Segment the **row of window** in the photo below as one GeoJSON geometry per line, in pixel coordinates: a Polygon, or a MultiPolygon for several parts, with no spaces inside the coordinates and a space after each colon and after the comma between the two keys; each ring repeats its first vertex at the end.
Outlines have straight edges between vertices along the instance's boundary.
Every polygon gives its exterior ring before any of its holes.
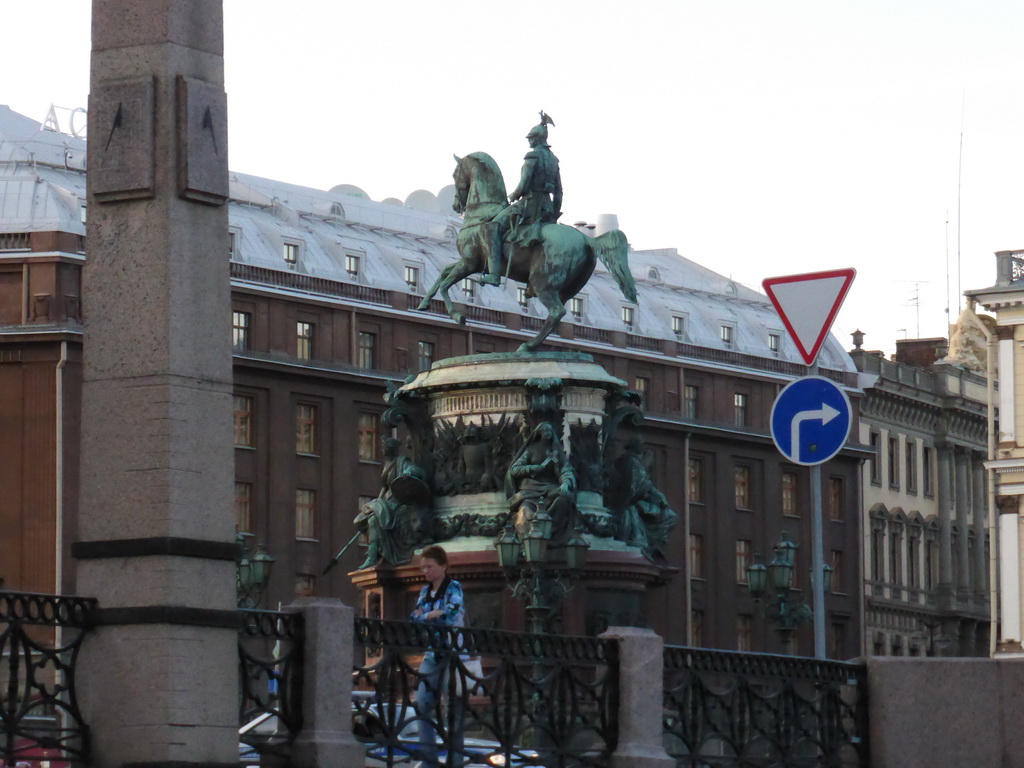
{"type": "MultiPolygon", "coordinates": [[[[317,359],[316,338],[316,327],[314,323],[305,321],[297,321],[295,325],[295,357],[304,360],[317,359]]],[[[232,313],[232,348],[234,353],[243,354],[251,349],[251,336],[252,316],[250,312],[236,311],[232,313]]],[[[357,354],[356,363],[360,368],[373,369],[378,367],[377,351],[378,347],[377,333],[360,331],[357,338],[357,354]]],[[[417,346],[417,360],[418,370],[428,370],[436,358],[436,346],[434,342],[420,340],[417,346]]]]}
{"type": "MultiPolygon", "coordinates": [[[[706,566],[706,555],[704,538],[702,534],[690,533],[688,545],[688,576],[693,579],[704,579],[708,577],[706,566]]],[[[735,545],[735,576],[737,584],[746,584],[748,580],[747,570],[753,562],[752,541],[745,539],[737,539],[735,545]]],[[[845,591],[842,578],[843,570],[843,551],[832,549],[829,562],[833,569],[832,580],[832,592],[841,593],[845,591]]],[[[794,568],[793,579],[793,588],[800,588],[800,573],[794,568]]]]}
{"type": "MultiPolygon", "coordinates": [[[[752,510],[753,470],[749,465],[737,464],[733,469],[733,491],[735,508],[739,510],[752,510]]],[[[797,472],[785,470],[781,475],[781,508],[784,515],[791,517],[801,517],[801,510],[799,488],[799,476],[797,472]]],[[[828,477],[828,487],[826,503],[828,519],[834,521],[844,520],[845,494],[845,485],[843,477],[828,477]]],[[[689,460],[689,502],[694,503],[704,503],[703,459],[692,456],[689,460]]]]}
{"type": "MultiPolygon", "coordinates": [[[[317,505],[317,492],[313,489],[300,488],[295,490],[294,505],[295,537],[299,539],[309,539],[314,540],[318,538],[316,525],[317,505]]],[[[253,533],[252,511],[253,489],[252,483],[236,481],[235,486],[235,511],[236,527],[239,532],[246,533],[253,533]]]]}
{"type": "MultiPolygon", "coordinates": [[[[295,421],[296,435],[295,450],[297,454],[318,455],[318,407],[313,404],[300,403],[295,406],[295,421]]],[[[235,395],[233,399],[234,423],[234,446],[244,448],[252,448],[256,447],[254,397],[246,395],[235,395]]],[[[380,426],[379,415],[369,412],[361,412],[357,419],[357,454],[360,461],[379,461],[380,426]]]]}
{"type": "MultiPolygon", "coordinates": [[[[683,392],[682,414],[683,418],[694,421],[700,419],[702,415],[701,400],[701,387],[693,385],[684,385],[683,392]]],[[[735,426],[742,427],[751,426],[750,422],[749,397],[746,393],[733,393],[733,405],[732,422],[735,426]]]]}
{"type": "MultiPolygon", "coordinates": [[[[940,582],[940,539],[938,526],[933,523],[926,526],[876,518],[872,522],[870,560],[871,579],[874,583],[932,591],[940,582]]],[[[989,543],[986,538],[983,552],[979,551],[978,538],[973,529],[968,529],[965,554],[960,549],[960,528],[955,523],[950,533],[951,549],[949,582],[954,585],[960,584],[962,569],[964,580],[974,589],[988,588],[988,567],[983,568],[985,584],[974,584],[980,557],[984,557],[987,563],[989,543]]]]}
{"type": "Polygon", "coordinates": [[[870,462],[870,479],[873,484],[881,486],[885,481],[890,489],[898,491],[901,487],[901,476],[905,484],[903,489],[909,494],[918,494],[920,474],[920,490],[927,496],[934,496],[934,449],[929,446],[921,446],[919,467],[917,441],[909,435],[905,437],[902,452],[900,448],[900,436],[890,433],[884,442],[879,431],[872,430],[870,434],[870,446],[873,452],[870,462]],[[886,468],[886,477],[882,476],[882,466],[886,468]]]}
{"type": "MultiPolygon", "coordinates": [[[[404,281],[410,291],[417,292],[422,290],[420,266],[408,265],[403,266],[404,281]]],[[[283,259],[290,269],[295,269],[299,261],[300,251],[300,243],[286,241],[283,245],[283,259]]],[[[360,274],[360,256],[353,254],[345,254],[345,267],[347,275],[351,278],[357,278],[360,274]]],[[[577,295],[569,300],[567,308],[577,321],[583,318],[585,306],[585,298],[577,295]]],[[[679,338],[683,338],[687,333],[687,315],[673,315],[671,319],[672,333],[679,338]]],[[[730,348],[734,346],[735,325],[722,323],[720,327],[720,340],[725,346],[730,348]]],[[[635,323],[636,308],[631,305],[623,305],[620,310],[622,323],[631,330],[635,323]]],[[[769,331],[767,339],[768,348],[774,354],[780,353],[782,340],[781,332],[769,331]]],[[[473,299],[476,294],[476,282],[470,278],[465,278],[458,284],[468,299],[473,299]]],[[[517,289],[517,302],[523,310],[529,309],[529,301],[526,288],[520,285],[517,289]]],[[[237,236],[236,232],[230,232],[230,256],[234,259],[237,236]]]]}

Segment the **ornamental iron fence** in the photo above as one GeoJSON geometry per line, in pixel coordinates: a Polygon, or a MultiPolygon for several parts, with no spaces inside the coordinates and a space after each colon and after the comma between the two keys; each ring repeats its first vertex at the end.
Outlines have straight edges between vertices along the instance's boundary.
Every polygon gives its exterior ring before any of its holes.
{"type": "Polygon", "coordinates": [[[239,655],[240,741],[260,755],[287,756],[291,744],[303,725],[302,700],[305,626],[302,613],[288,611],[242,610],[243,622],[239,632],[239,655]]]}
{"type": "Polygon", "coordinates": [[[866,666],[857,664],[795,657],[666,646],[664,654],[664,733],[666,749],[680,768],[712,768],[740,766],[754,768],[815,766],[868,768],[866,666]]]}
{"type": "Polygon", "coordinates": [[[0,592],[0,760],[13,765],[16,761],[36,763],[42,760],[88,763],[90,753],[88,728],[79,709],[76,691],[76,665],[82,642],[91,625],[91,616],[97,602],[93,599],[32,593],[0,592]]]}
{"type": "Polygon", "coordinates": [[[495,630],[444,627],[373,619],[356,619],[353,689],[353,716],[355,737],[367,744],[368,759],[389,767],[410,759],[429,759],[434,751],[443,766],[460,766],[465,762],[510,766],[605,766],[616,746],[618,703],[618,659],[616,642],[592,638],[526,634],[495,630]]]}

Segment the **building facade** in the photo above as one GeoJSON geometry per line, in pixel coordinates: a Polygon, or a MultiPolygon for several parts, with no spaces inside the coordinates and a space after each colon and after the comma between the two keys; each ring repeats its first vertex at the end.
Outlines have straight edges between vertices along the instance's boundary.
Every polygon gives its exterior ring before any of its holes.
{"type": "Polygon", "coordinates": [[[1021,351],[1024,332],[1024,250],[996,252],[996,283],[989,287],[965,292],[969,299],[995,315],[994,325],[985,331],[986,350],[998,372],[999,390],[998,398],[999,426],[988,466],[991,471],[992,517],[997,519],[999,598],[999,632],[995,652],[1004,655],[1020,655],[1024,639],[1024,611],[1021,554],[1024,541],[1024,522],[1022,518],[1021,497],[1024,493],[1024,357],[1021,351]]]}
{"type": "Polygon", "coordinates": [[[991,613],[986,475],[984,465],[987,458],[987,378],[946,357],[945,339],[899,341],[895,361],[857,347],[851,354],[859,370],[875,379],[865,386],[859,427],[861,442],[872,448],[872,457],[863,465],[864,511],[864,586],[866,649],[872,655],[915,656],[988,656],[991,613]]]}
{"type": "MultiPolygon", "coordinates": [[[[443,357],[513,350],[538,328],[545,311],[517,285],[485,286],[466,280],[452,294],[469,319],[465,326],[452,323],[437,300],[426,313],[414,309],[443,267],[454,260],[459,217],[439,212],[451,190],[416,197],[415,207],[373,202],[343,186],[327,192],[232,173],[228,248],[216,257],[231,274],[235,394],[236,514],[239,532],[253,545],[262,542],[275,561],[264,605],[286,604],[297,594],[330,595],[361,604],[348,573],[364,560],[357,541],[326,577],[323,568],[355,534],[353,520],[361,505],[380,491],[382,416],[388,389],[443,357]]],[[[766,297],[666,249],[629,254],[640,302],[626,303],[601,265],[546,347],[584,351],[644,396],[646,419],[640,428],[654,480],[680,516],[665,556],[678,575],[649,593],[645,606],[626,602],[584,619],[589,632],[610,623],[649,624],[672,642],[746,650],[780,651],[782,642],[746,589],[746,568],[759,553],[767,556],[784,530],[797,545],[797,589],[808,596],[810,560],[809,473],[781,458],[769,436],[768,414],[780,388],[806,371],[766,297]]],[[[74,586],[68,548],[75,535],[78,367],[88,302],[76,283],[85,248],[84,172],[80,169],[83,144],[0,107],[0,278],[0,313],[0,375],[22,382],[23,398],[3,400],[3,423],[20,424],[21,438],[4,437],[0,465],[24,502],[5,521],[24,533],[0,542],[0,562],[8,587],[43,591],[74,586]]],[[[837,573],[827,602],[830,657],[847,658],[862,654],[860,477],[866,450],[854,442],[822,468],[825,548],[837,573]]],[[[857,412],[861,397],[858,372],[839,344],[830,338],[818,361],[823,373],[847,388],[857,412]]],[[[813,652],[808,624],[796,633],[795,653],[813,652]]],[[[494,612],[484,605],[475,607],[475,623],[487,625],[494,612]]]]}

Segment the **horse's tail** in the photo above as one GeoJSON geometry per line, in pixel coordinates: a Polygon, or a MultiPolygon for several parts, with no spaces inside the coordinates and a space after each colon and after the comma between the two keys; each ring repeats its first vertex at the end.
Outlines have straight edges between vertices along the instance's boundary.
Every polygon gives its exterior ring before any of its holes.
{"type": "Polygon", "coordinates": [[[635,282],[629,268],[628,257],[628,244],[625,234],[619,230],[612,230],[588,241],[600,261],[608,268],[625,298],[631,302],[636,303],[637,297],[635,282]]]}

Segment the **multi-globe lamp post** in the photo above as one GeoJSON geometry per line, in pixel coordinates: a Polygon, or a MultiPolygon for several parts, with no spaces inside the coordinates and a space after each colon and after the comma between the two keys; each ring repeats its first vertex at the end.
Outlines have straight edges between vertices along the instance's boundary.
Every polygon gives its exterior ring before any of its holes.
{"type": "MultiPolygon", "coordinates": [[[[793,587],[793,580],[797,547],[783,531],[774,549],[775,558],[766,566],[760,560],[760,556],[756,555],[754,561],[746,568],[748,588],[756,603],[765,598],[764,617],[774,623],[785,647],[789,649],[792,634],[800,625],[813,619],[813,611],[806,603],[802,594],[797,594],[793,587]]],[[[831,589],[833,568],[825,563],[822,572],[824,593],[828,593],[831,589]]]]}
{"type": "Polygon", "coordinates": [[[262,542],[258,544],[255,552],[251,551],[245,536],[240,533],[236,535],[237,554],[236,565],[236,582],[237,600],[239,608],[252,609],[260,604],[264,592],[269,583],[272,568],[275,558],[271,557],[262,542]]]}
{"type": "Polygon", "coordinates": [[[528,524],[525,534],[521,537],[514,526],[508,525],[495,541],[498,562],[511,586],[513,596],[522,601],[525,607],[528,631],[537,634],[545,632],[551,618],[582,572],[588,545],[579,532],[575,532],[561,549],[564,554],[564,563],[549,559],[549,545],[554,520],[541,509],[528,524]]]}

